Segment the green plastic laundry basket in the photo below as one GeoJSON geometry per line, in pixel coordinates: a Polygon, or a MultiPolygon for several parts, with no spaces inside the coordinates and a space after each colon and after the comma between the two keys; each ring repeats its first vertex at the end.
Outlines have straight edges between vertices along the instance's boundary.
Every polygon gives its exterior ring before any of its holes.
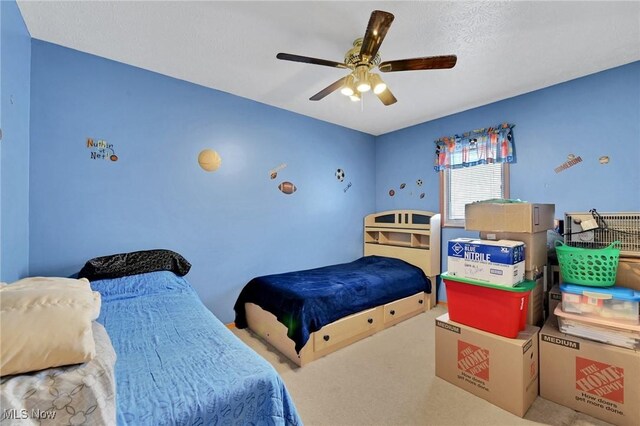
{"type": "Polygon", "coordinates": [[[563,282],[588,286],[601,287],[606,287],[613,286],[615,282],[621,245],[620,241],[615,241],[607,247],[602,249],[593,249],[573,247],[565,245],[562,241],[555,241],[557,255],[563,282]]]}

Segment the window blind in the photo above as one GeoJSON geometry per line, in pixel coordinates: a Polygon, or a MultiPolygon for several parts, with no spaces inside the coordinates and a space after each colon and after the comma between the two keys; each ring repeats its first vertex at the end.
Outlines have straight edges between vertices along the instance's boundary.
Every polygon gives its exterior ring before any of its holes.
{"type": "Polygon", "coordinates": [[[455,169],[449,169],[445,172],[450,173],[448,181],[448,219],[457,220],[464,220],[465,216],[465,204],[490,199],[503,197],[502,179],[503,167],[502,163],[479,164],[473,167],[467,167],[455,169]]]}

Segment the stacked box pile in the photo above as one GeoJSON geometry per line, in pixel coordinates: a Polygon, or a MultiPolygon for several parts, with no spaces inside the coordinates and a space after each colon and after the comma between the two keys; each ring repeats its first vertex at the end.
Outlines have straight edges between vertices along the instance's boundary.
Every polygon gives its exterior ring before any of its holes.
{"type": "MultiPolygon", "coordinates": [[[[491,283],[491,258],[487,251],[469,248],[467,256],[449,263],[456,274],[446,273],[442,275],[447,291],[450,312],[436,320],[436,375],[517,415],[523,416],[536,397],[539,388],[541,397],[617,425],[637,425],[640,418],[640,259],[625,259],[614,265],[609,258],[604,261],[606,267],[618,269],[602,274],[601,263],[595,261],[585,267],[594,267],[593,281],[583,276],[580,283],[569,283],[566,278],[571,274],[562,274],[564,282],[549,291],[549,317],[541,329],[528,325],[514,338],[495,335],[497,327],[488,329],[476,317],[482,318],[482,308],[493,311],[513,302],[510,298],[489,293],[485,287],[497,287],[494,291],[516,289],[523,285],[504,281],[497,285],[491,283]],[[464,294],[466,303],[462,307],[467,316],[454,312],[461,306],[453,306],[449,288],[464,294]],[[465,276],[481,277],[489,269],[489,278],[473,282],[477,288],[463,287],[465,276]],[[454,316],[466,322],[462,325],[454,316]]],[[[466,229],[480,231],[480,240],[466,244],[486,244],[488,239],[499,245],[506,240],[524,242],[524,279],[540,279],[539,275],[546,265],[546,230],[553,227],[554,205],[500,202],[496,203],[474,203],[466,207],[466,229]]],[[[538,283],[541,292],[532,291],[528,324],[536,324],[541,320],[542,281],[538,283]]],[[[509,316],[502,313],[488,322],[495,323],[509,316]]],[[[450,242],[449,256],[456,243],[462,245],[461,241],[450,242]]],[[[511,265],[502,265],[503,277],[508,268],[516,269],[511,265]]],[[[575,270],[581,276],[583,269],[580,264],[575,270]]],[[[560,269],[563,270],[562,258],[559,254],[560,269]]]]}
{"type": "Polygon", "coordinates": [[[542,284],[540,274],[546,264],[546,230],[553,227],[554,205],[503,202],[466,205],[466,229],[483,231],[480,239],[458,238],[448,242],[448,267],[442,278],[446,288],[449,313],[436,319],[436,375],[522,418],[538,395],[538,338],[539,328],[534,325],[542,316],[542,284]],[[531,319],[529,313],[533,291],[537,292],[534,310],[539,311],[539,318],[531,319]]]}
{"type": "Polygon", "coordinates": [[[540,326],[544,318],[543,306],[544,296],[544,270],[548,263],[547,258],[547,231],[554,228],[555,204],[528,203],[506,200],[502,200],[498,202],[479,202],[465,205],[465,230],[480,231],[480,238],[484,240],[509,240],[523,242],[525,247],[524,279],[536,281],[536,285],[532,291],[529,300],[527,323],[540,326]]]}
{"type": "MultiPolygon", "coordinates": [[[[542,397],[617,425],[637,425],[640,413],[640,292],[626,286],[614,286],[616,270],[607,272],[611,279],[605,282],[600,274],[591,281],[581,276],[579,284],[564,282],[550,292],[549,304],[554,310],[539,334],[540,366],[540,393],[542,397]]],[[[593,252],[584,256],[587,262],[593,262],[578,269],[587,271],[603,253],[593,248],[593,252]]],[[[563,274],[563,280],[577,275],[563,274]]],[[[559,257],[561,270],[563,260],[559,257]]]]}

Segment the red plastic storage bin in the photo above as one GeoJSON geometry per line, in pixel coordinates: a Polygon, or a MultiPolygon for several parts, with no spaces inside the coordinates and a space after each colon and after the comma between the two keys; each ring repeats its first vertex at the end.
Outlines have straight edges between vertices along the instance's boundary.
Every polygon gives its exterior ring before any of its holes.
{"type": "Polygon", "coordinates": [[[441,275],[446,287],[448,309],[451,320],[485,331],[509,338],[515,338],[521,330],[525,330],[529,296],[531,291],[536,285],[535,281],[526,280],[513,287],[501,286],[462,278],[445,273],[441,275]]]}

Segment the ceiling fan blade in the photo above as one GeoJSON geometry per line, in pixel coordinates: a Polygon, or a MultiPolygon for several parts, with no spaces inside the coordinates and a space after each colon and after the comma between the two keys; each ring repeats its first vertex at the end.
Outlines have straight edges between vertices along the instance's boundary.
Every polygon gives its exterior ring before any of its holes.
{"type": "Polygon", "coordinates": [[[387,86],[387,89],[385,90],[381,93],[376,95],[385,106],[388,106],[393,104],[397,102],[397,100],[393,94],[391,92],[387,86]]]}
{"type": "Polygon", "coordinates": [[[446,56],[438,56],[407,59],[391,61],[387,61],[380,63],[379,68],[380,72],[387,72],[408,71],[417,70],[440,69],[446,69],[453,68],[456,64],[458,58],[454,55],[448,55],[446,56]]]}
{"type": "Polygon", "coordinates": [[[373,58],[374,58],[378,51],[394,18],[394,15],[388,12],[374,10],[371,15],[363,40],[360,52],[361,60],[368,62],[373,58]]]}
{"type": "Polygon", "coordinates": [[[343,86],[348,76],[345,76],[325,88],[311,97],[310,96],[309,100],[316,101],[320,100],[336,90],[337,90],[343,86]]]}
{"type": "Polygon", "coordinates": [[[276,56],[278,59],[305,63],[320,65],[339,68],[348,68],[347,64],[327,60],[314,58],[310,57],[291,54],[285,53],[278,53],[276,56]]]}

